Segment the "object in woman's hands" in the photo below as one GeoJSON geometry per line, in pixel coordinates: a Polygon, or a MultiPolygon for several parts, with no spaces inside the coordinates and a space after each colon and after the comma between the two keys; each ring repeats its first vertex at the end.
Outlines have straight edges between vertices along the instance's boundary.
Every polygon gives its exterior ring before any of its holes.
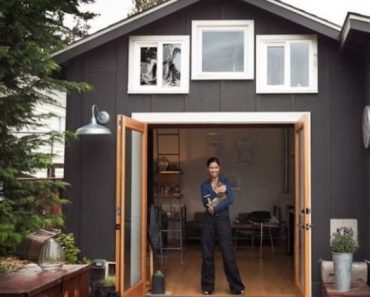
{"type": "Polygon", "coordinates": [[[214,207],[218,205],[220,202],[226,198],[226,192],[218,192],[217,189],[225,185],[221,183],[218,183],[214,188],[213,186],[213,190],[216,192],[217,196],[211,200],[212,199],[208,199],[208,203],[212,206],[214,207]]]}

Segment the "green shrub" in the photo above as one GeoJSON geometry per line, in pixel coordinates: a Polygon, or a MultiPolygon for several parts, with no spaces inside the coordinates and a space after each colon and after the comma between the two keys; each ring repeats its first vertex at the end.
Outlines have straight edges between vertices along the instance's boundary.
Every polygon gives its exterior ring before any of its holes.
{"type": "Polygon", "coordinates": [[[106,287],[115,287],[115,276],[109,276],[107,277],[101,281],[102,282],[100,283],[106,287]]]}
{"type": "Polygon", "coordinates": [[[77,247],[73,233],[59,233],[56,239],[60,244],[64,251],[65,257],[65,263],[68,264],[85,264],[90,262],[87,258],[83,257],[82,259],[80,255],[81,251],[78,247],[77,247]]]}
{"type": "Polygon", "coordinates": [[[357,251],[359,247],[358,243],[354,240],[353,236],[349,235],[344,235],[339,233],[336,233],[335,235],[334,233],[334,237],[331,242],[331,250],[332,252],[341,253],[353,253],[357,251]]]}

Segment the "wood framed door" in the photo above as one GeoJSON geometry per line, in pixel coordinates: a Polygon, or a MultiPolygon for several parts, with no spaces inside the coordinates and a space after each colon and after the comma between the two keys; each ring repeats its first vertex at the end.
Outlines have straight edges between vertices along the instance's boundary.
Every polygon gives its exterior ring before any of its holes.
{"type": "Polygon", "coordinates": [[[116,288],[121,297],[144,296],[145,292],[146,276],[147,219],[147,124],[137,121],[125,116],[118,116],[117,141],[116,192],[116,288]]]}
{"type": "Polygon", "coordinates": [[[310,116],[306,113],[295,125],[295,246],[294,250],[295,264],[295,280],[297,291],[299,297],[311,297],[311,172],[310,129],[310,116]]]}

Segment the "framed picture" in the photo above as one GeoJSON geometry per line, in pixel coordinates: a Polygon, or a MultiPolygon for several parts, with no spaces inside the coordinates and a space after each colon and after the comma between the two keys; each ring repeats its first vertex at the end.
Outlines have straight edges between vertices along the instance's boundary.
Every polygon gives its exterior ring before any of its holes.
{"type": "Polygon", "coordinates": [[[230,176],[229,178],[232,185],[233,190],[240,190],[241,188],[241,181],[240,177],[234,176],[230,176]]]}
{"type": "Polygon", "coordinates": [[[215,157],[221,160],[223,159],[223,148],[222,135],[218,133],[209,133],[207,137],[207,150],[208,156],[213,157],[215,157]]]}
{"type": "Polygon", "coordinates": [[[330,243],[333,238],[334,238],[334,234],[338,233],[351,235],[358,243],[358,224],[357,219],[344,219],[332,218],[334,219],[330,219],[330,239],[331,237],[330,243]]]}
{"type": "Polygon", "coordinates": [[[129,66],[128,93],[189,93],[189,36],[130,36],[129,43],[129,66]]]}
{"type": "Polygon", "coordinates": [[[255,161],[255,156],[254,145],[253,141],[249,138],[247,137],[243,137],[235,141],[234,148],[234,162],[238,164],[240,164],[253,165],[255,161]]]}

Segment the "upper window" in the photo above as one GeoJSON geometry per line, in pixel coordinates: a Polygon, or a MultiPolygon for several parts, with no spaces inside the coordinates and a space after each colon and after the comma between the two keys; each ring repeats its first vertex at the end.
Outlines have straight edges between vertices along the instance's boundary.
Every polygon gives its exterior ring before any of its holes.
{"type": "Polygon", "coordinates": [[[192,79],[254,79],[254,25],[253,21],[243,20],[234,20],[230,21],[192,21],[192,79]]]}
{"type": "Polygon", "coordinates": [[[317,42],[317,35],[258,35],[256,39],[257,45],[257,86],[256,84],[257,93],[318,93],[317,42]]]}
{"type": "Polygon", "coordinates": [[[189,89],[189,36],[130,36],[129,45],[129,66],[128,93],[188,93],[189,89]]]}

